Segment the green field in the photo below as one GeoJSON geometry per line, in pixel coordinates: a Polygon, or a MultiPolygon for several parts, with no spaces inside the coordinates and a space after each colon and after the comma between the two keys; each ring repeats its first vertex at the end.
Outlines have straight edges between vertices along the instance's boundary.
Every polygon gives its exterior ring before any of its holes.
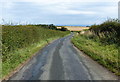
{"type": "Polygon", "coordinates": [[[51,28],[53,29],[47,28],[49,26],[45,25],[44,24],[44,28],[42,25],[19,25],[17,26],[2,26],[2,78],[6,76],[12,71],[19,65],[28,59],[34,54],[42,48],[51,41],[64,36],[69,34],[69,32],[65,32],[54,29],[55,27],[52,28],[52,25],[51,28]]]}

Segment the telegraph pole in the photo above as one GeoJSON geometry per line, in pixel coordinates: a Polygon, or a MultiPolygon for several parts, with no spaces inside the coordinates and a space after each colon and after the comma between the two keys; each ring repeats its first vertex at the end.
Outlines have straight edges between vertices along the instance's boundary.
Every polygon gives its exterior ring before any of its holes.
{"type": "Polygon", "coordinates": [[[118,20],[120,20],[120,0],[118,3],[118,20]]]}

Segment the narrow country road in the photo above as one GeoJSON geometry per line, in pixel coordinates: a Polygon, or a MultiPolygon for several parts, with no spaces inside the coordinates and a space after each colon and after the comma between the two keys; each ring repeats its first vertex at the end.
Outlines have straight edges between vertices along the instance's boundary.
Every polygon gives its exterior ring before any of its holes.
{"type": "Polygon", "coordinates": [[[60,39],[56,40],[50,44],[45,47],[36,54],[28,63],[15,74],[9,79],[12,80],[115,80],[118,78],[110,72],[105,68],[100,65],[84,54],[73,46],[73,45],[70,41],[71,37],[72,39],[73,34],[70,35],[60,39]]]}

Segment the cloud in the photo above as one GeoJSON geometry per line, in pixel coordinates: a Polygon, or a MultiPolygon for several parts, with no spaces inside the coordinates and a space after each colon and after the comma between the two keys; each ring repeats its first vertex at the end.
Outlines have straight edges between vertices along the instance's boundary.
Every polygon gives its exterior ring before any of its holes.
{"type": "Polygon", "coordinates": [[[13,7],[14,4],[15,3],[9,0],[4,0],[6,1],[1,1],[1,5],[2,4],[0,7],[4,9],[9,9],[13,7]]]}
{"type": "Polygon", "coordinates": [[[85,14],[83,15],[88,14],[97,14],[95,12],[89,11],[82,11],[70,10],[65,10],[61,12],[56,12],[59,14],[75,14],[73,15],[78,14],[85,14]]]}
{"type": "MultiPolygon", "coordinates": [[[[118,2],[120,0],[12,0],[9,1],[15,2],[34,2],[47,3],[55,3],[58,2],[56,3],[63,2],[118,2]]],[[[5,0],[3,1],[6,2],[10,0],[5,0]]]]}
{"type": "MultiPolygon", "coordinates": [[[[68,13],[68,15],[72,14],[70,15],[84,14],[96,14],[96,12],[94,11],[81,10],[77,10],[71,9],[75,6],[72,4],[55,4],[57,5],[52,5],[46,6],[43,8],[45,12],[46,11],[50,13],[48,14],[52,14],[63,15],[67,15],[68,13]]],[[[77,7],[79,7],[78,5],[77,7]]]]}
{"type": "Polygon", "coordinates": [[[99,2],[97,3],[102,2],[117,2],[120,0],[4,0],[2,1],[5,6],[9,6],[10,7],[12,3],[17,2],[32,2],[34,4],[40,5],[44,5],[57,4],[69,3],[73,4],[71,3],[78,3],[85,2],[83,3],[94,2],[99,2]],[[5,3],[7,4],[4,4],[5,3]]]}
{"type": "Polygon", "coordinates": [[[6,20],[7,19],[14,19],[16,21],[23,20],[30,21],[36,23],[34,22],[47,23],[59,23],[76,24],[80,22],[83,24],[87,23],[91,24],[97,22],[102,21],[108,17],[112,17],[116,18],[117,16],[117,2],[120,0],[4,0],[2,1],[3,5],[3,11],[8,13],[3,13],[6,20]],[[80,20],[82,21],[79,21],[80,20]]]}
{"type": "Polygon", "coordinates": [[[82,2],[82,0],[73,0],[75,1],[71,0],[6,0],[2,2],[3,6],[1,7],[4,9],[9,9],[13,7],[16,2],[21,2],[28,3],[28,2],[33,4],[34,5],[39,6],[46,10],[47,11],[53,12],[51,13],[54,14],[52,13],[56,14],[54,13],[59,14],[95,14],[95,12],[91,11],[87,11],[73,10],[69,8],[75,7],[74,6],[75,4],[74,3],[78,2],[82,2]]]}
{"type": "Polygon", "coordinates": [[[73,15],[77,15],[78,13],[78,15],[83,14],[85,15],[90,14],[88,15],[92,14],[90,15],[96,14],[96,12],[90,11],[82,11],[78,10],[80,11],[76,10],[72,10],[68,9],[69,10],[65,9],[67,10],[56,10],[55,12],[56,14],[65,15],[71,15],[69,14],[73,15]]]}

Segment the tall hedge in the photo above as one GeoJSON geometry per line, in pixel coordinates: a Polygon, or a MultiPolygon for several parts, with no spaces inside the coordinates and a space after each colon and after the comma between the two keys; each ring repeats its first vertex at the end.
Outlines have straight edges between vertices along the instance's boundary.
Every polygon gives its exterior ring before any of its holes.
{"type": "Polygon", "coordinates": [[[8,53],[18,49],[26,47],[34,43],[41,42],[39,41],[47,40],[49,38],[56,37],[60,37],[65,35],[67,33],[65,32],[54,30],[49,29],[41,28],[41,26],[27,25],[22,26],[24,25],[18,25],[20,26],[2,26],[2,48],[3,60],[4,62],[4,59],[7,55],[8,53]]]}
{"type": "Polygon", "coordinates": [[[109,43],[115,43],[120,44],[120,25],[119,21],[114,19],[109,19],[111,20],[106,21],[103,23],[99,25],[95,25],[91,26],[90,31],[91,29],[91,33],[92,32],[101,39],[102,42],[109,43]]]}

